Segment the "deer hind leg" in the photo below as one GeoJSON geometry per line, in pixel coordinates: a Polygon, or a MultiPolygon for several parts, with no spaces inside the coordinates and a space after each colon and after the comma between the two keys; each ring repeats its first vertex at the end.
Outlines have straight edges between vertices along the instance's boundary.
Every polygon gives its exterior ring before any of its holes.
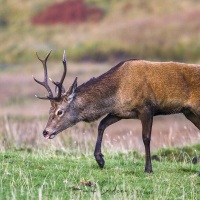
{"type": "Polygon", "coordinates": [[[152,169],[151,159],[150,150],[150,146],[151,134],[153,119],[153,112],[150,107],[145,107],[143,111],[139,114],[139,119],[141,120],[142,126],[142,135],[143,141],[145,148],[145,171],[146,173],[150,173],[153,172],[152,169]]]}
{"type": "Polygon", "coordinates": [[[189,110],[185,110],[183,113],[188,120],[190,120],[200,131],[200,114],[195,113],[189,110]]]}
{"type": "Polygon", "coordinates": [[[103,136],[104,130],[110,125],[122,119],[118,117],[110,114],[109,114],[104,118],[102,119],[98,127],[98,134],[97,138],[96,145],[94,153],[95,158],[100,168],[103,168],[105,163],[104,159],[103,158],[103,154],[101,152],[101,147],[103,136]]]}

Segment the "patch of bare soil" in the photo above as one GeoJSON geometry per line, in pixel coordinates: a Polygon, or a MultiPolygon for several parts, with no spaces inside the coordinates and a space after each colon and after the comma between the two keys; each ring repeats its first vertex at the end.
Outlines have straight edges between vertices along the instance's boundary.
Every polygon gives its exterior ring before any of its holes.
{"type": "Polygon", "coordinates": [[[54,4],[48,7],[43,11],[34,17],[33,16],[32,23],[35,24],[44,24],[48,25],[61,23],[66,24],[74,23],[78,23],[86,21],[97,21],[101,19],[102,18],[104,13],[102,9],[95,6],[88,6],[85,4],[83,0],[69,0],[54,4]]]}

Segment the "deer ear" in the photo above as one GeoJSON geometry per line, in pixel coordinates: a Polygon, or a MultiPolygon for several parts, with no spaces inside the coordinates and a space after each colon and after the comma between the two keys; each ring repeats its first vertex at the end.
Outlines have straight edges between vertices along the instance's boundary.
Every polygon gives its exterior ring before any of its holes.
{"type": "Polygon", "coordinates": [[[67,95],[69,95],[68,98],[69,101],[72,100],[75,94],[75,91],[77,87],[77,77],[76,77],[73,83],[67,92],[67,95]]]}
{"type": "Polygon", "coordinates": [[[54,109],[56,106],[56,102],[54,100],[50,100],[51,105],[54,109]]]}

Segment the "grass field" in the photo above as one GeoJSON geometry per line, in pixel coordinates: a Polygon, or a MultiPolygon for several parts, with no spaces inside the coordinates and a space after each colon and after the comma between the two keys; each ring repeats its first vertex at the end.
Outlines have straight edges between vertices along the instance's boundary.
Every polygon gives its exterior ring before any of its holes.
{"type": "Polygon", "coordinates": [[[103,19],[97,23],[88,22],[81,24],[46,26],[35,26],[30,23],[32,17],[52,3],[58,2],[62,0],[26,0],[0,0],[0,131],[0,199],[105,199],[138,199],[167,199],[200,200],[200,165],[199,161],[200,153],[200,133],[198,129],[181,115],[154,117],[151,146],[153,158],[153,174],[144,174],[144,147],[141,135],[141,123],[137,120],[123,120],[107,128],[103,137],[102,151],[106,162],[104,170],[100,170],[94,158],[93,153],[96,140],[98,121],[90,124],[82,123],[62,132],[52,140],[45,140],[42,133],[47,121],[50,103],[33,98],[35,94],[43,96],[45,93],[44,89],[35,83],[32,78],[32,73],[37,79],[42,79],[42,67],[35,55],[36,50],[43,57],[51,48],[53,51],[48,63],[49,75],[53,80],[57,80],[61,75],[62,65],[61,61],[63,50],[67,51],[68,65],[68,73],[64,84],[67,89],[77,75],[78,77],[78,85],[105,72],[123,59],[140,58],[163,61],[170,60],[197,63],[200,59],[200,28],[199,24],[200,12],[200,2],[195,0],[190,1],[186,0],[179,1],[139,0],[132,1],[128,0],[121,1],[115,0],[106,1],[86,0],[87,5],[95,5],[101,7],[105,13],[103,19]],[[193,164],[196,158],[198,164],[193,164]]]}
{"type": "MultiPolygon", "coordinates": [[[[176,146],[165,127],[166,134],[160,135],[154,129],[152,142],[153,146],[160,150],[152,151],[153,166],[154,174],[144,174],[144,148],[142,143],[139,139],[142,135],[137,129],[131,134],[126,134],[126,129],[121,128],[127,126],[126,121],[119,125],[122,133],[117,132],[118,127],[110,129],[105,135],[103,143],[103,153],[106,164],[103,170],[99,169],[93,155],[96,133],[97,123],[87,124],[80,124],[60,134],[53,140],[45,140],[41,134],[47,117],[42,118],[22,116],[6,116],[0,120],[0,191],[0,199],[107,199],[187,199],[196,200],[200,198],[200,167],[199,163],[200,159],[200,145],[176,148],[171,148],[160,149],[159,146],[176,146]],[[195,161],[195,157],[198,164],[193,164],[195,161]]],[[[181,146],[185,143],[191,144],[192,133],[196,132],[195,142],[198,142],[198,130],[186,128],[185,132],[190,136],[190,142],[184,137],[177,136],[181,146]]],[[[179,119],[179,127],[177,130],[171,125],[172,132],[170,134],[181,135],[181,125],[183,122],[179,119]]],[[[163,120],[159,119],[154,125],[162,129],[160,125],[163,120]]],[[[165,125],[169,127],[169,123],[167,119],[165,125]]],[[[171,123],[176,118],[171,118],[171,123]]]]}
{"type": "MultiPolygon", "coordinates": [[[[106,162],[106,167],[102,170],[99,169],[91,153],[66,150],[64,151],[53,151],[49,150],[43,151],[33,151],[30,149],[16,149],[0,153],[0,198],[3,199],[107,199],[181,199],[185,199],[196,200],[200,198],[200,178],[198,174],[200,170],[199,166],[191,163],[191,155],[183,150],[171,150],[171,153],[168,152],[166,157],[161,157],[160,161],[153,161],[154,174],[146,174],[143,172],[144,168],[144,157],[133,151],[122,152],[106,152],[105,156],[106,162]],[[182,162],[178,162],[178,156],[182,156],[182,162]],[[172,152],[178,152],[177,156],[172,152]],[[170,160],[172,155],[173,160],[170,160]]],[[[200,153],[200,145],[188,148],[194,152],[200,153]]],[[[164,155],[165,150],[161,153],[164,155]]]]}
{"type": "MultiPolygon", "coordinates": [[[[110,127],[106,130],[103,142],[103,152],[106,162],[105,169],[100,170],[94,159],[93,154],[96,139],[98,122],[90,123],[92,124],[81,123],[74,127],[59,134],[54,140],[48,141],[42,136],[42,132],[45,126],[48,116],[49,102],[39,100],[34,97],[34,93],[43,94],[44,90],[32,81],[31,73],[38,78],[42,77],[40,62],[20,65],[9,65],[0,72],[0,88],[1,98],[0,105],[1,109],[0,120],[0,199],[199,199],[200,191],[199,192],[200,184],[198,174],[200,170],[199,164],[192,164],[193,157],[200,155],[199,145],[187,148],[183,148],[182,146],[189,145],[200,142],[200,133],[192,124],[181,115],[176,115],[168,117],[161,117],[155,118],[152,135],[152,154],[161,161],[153,161],[154,174],[144,174],[144,148],[141,135],[141,125],[139,121],[135,120],[125,120],[110,127]],[[181,149],[169,149],[166,147],[174,147],[180,145],[181,149]],[[164,147],[165,149],[156,153],[159,149],[164,147]]],[[[68,63],[69,67],[66,85],[70,83],[77,74],[80,77],[79,84],[89,79],[90,75],[95,76],[110,68],[110,64],[82,63],[68,63]]],[[[56,80],[59,75],[62,63],[54,62],[51,59],[49,63],[51,77],[56,80]]]]}

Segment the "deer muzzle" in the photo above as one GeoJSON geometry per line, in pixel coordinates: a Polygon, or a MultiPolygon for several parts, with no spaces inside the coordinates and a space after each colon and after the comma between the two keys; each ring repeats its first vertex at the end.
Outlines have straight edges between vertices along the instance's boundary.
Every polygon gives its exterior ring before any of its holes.
{"type": "Polygon", "coordinates": [[[45,139],[52,139],[56,136],[56,132],[51,133],[50,131],[46,130],[43,131],[43,137],[44,135],[45,139]]]}

